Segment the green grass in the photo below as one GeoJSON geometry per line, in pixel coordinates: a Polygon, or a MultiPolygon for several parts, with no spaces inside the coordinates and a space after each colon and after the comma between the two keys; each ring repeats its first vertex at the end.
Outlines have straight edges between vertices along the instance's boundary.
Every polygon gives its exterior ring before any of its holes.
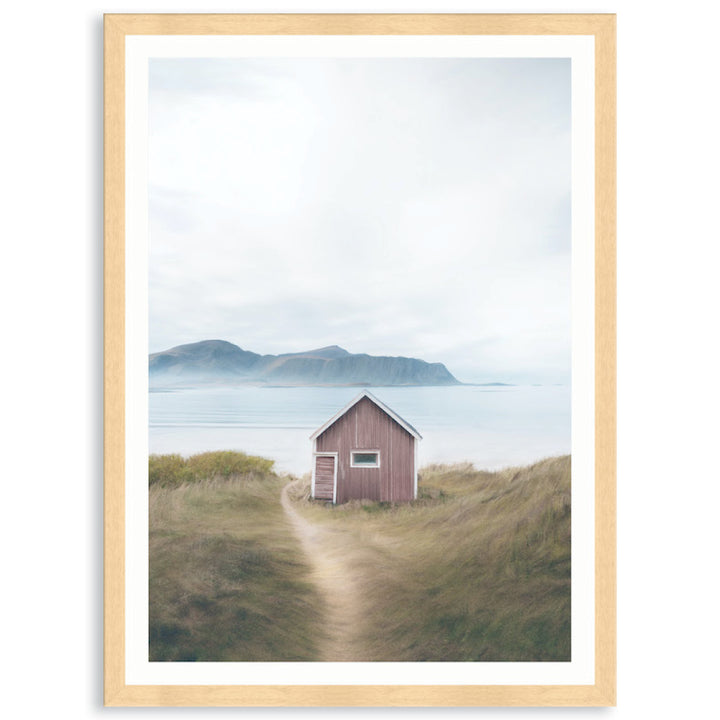
{"type": "Polygon", "coordinates": [[[363,634],[367,638],[368,660],[393,661],[568,661],[570,657],[570,457],[548,459],[526,468],[513,468],[494,473],[477,471],[471,465],[431,466],[420,472],[419,499],[411,504],[391,506],[357,500],[334,508],[308,500],[308,489],[295,494],[296,507],[312,521],[331,527],[353,570],[367,613],[363,634]]]}
{"type": "Polygon", "coordinates": [[[307,579],[308,569],[279,503],[280,491],[287,480],[271,472],[272,462],[238,453],[206,453],[184,460],[179,456],[151,456],[150,461],[150,586],[150,632],[149,655],[150,661],[298,661],[315,659],[322,630],[319,620],[323,602],[307,579]]]}
{"type": "Polygon", "coordinates": [[[182,484],[217,478],[230,478],[234,476],[254,474],[262,476],[271,473],[275,461],[234,451],[217,451],[198,454],[185,458],[179,454],[149,455],[149,486],[158,485],[165,487],[176,487],[182,484]]]}

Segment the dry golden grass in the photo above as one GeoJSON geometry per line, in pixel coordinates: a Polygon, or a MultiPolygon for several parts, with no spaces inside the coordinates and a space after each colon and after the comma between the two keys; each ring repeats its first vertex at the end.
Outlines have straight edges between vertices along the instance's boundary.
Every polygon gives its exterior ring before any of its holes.
{"type": "Polygon", "coordinates": [[[307,520],[333,530],[334,543],[341,543],[348,569],[366,610],[362,630],[367,661],[565,661],[570,660],[570,457],[551,458],[525,468],[513,468],[494,473],[475,470],[470,464],[424,467],[419,481],[420,499],[411,504],[393,506],[357,500],[335,508],[309,500],[308,484],[293,490],[294,505],[307,520]]]}
{"type": "Polygon", "coordinates": [[[150,639],[149,656],[151,661],[298,661],[315,659],[323,630],[319,622],[323,604],[313,585],[307,580],[308,568],[278,500],[286,480],[272,473],[257,473],[163,487],[159,483],[150,487],[150,639]]]}
{"type": "MultiPolygon", "coordinates": [[[[357,500],[335,508],[309,499],[309,478],[288,488],[291,507],[308,522],[303,525],[314,542],[305,544],[311,554],[328,547],[325,564],[302,554],[297,518],[292,523],[280,504],[281,489],[288,482],[249,459],[251,472],[222,478],[215,469],[239,458],[200,456],[215,479],[153,484],[150,488],[150,659],[156,661],[251,661],[341,659],[376,661],[565,661],[570,659],[570,457],[552,458],[527,467],[484,473],[467,464],[427,467],[421,470],[418,501],[400,506],[357,500]]],[[[171,459],[156,461],[163,470],[186,467],[171,459]]]]}

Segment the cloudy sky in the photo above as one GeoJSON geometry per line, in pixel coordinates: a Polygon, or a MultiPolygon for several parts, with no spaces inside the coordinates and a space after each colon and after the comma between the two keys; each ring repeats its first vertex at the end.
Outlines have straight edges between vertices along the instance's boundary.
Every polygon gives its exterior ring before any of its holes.
{"type": "Polygon", "coordinates": [[[410,356],[443,363],[463,381],[568,382],[570,371],[570,61],[562,59],[400,59],[153,59],[150,63],[150,352],[201,339],[221,338],[260,353],[294,352],[337,343],[351,352],[410,356]]]}

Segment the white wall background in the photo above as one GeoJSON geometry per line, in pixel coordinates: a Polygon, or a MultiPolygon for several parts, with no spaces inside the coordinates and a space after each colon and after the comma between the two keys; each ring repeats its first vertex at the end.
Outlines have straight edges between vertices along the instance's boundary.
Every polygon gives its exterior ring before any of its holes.
{"type": "MultiPolygon", "coordinates": [[[[482,711],[484,717],[586,717],[597,712],[619,718],[709,717],[717,709],[711,691],[718,670],[717,507],[720,500],[718,350],[720,238],[719,223],[717,57],[714,49],[718,10],[706,2],[567,2],[561,5],[526,0],[521,4],[474,2],[315,2],[190,4],[178,1],[100,3],[94,0],[58,3],[43,0],[5,6],[1,41],[3,106],[0,121],[2,184],[0,288],[1,297],[0,376],[3,381],[2,510],[4,707],[8,717],[98,717],[101,713],[101,382],[101,190],[102,12],[283,10],[432,11],[608,11],[619,16],[619,707],[608,711],[568,709],[482,711]]],[[[149,717],[157,715],[275,717],[338,717],[339,710],[139,710],[113,710],[113,714],[149,717]]],[[[406,710],[347,710],[357,716],[476,716],[477,710],[406,710]]]]}

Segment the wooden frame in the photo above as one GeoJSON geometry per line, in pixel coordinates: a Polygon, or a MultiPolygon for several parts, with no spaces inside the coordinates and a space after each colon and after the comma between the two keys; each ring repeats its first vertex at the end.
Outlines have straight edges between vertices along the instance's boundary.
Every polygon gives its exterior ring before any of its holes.
{"type": "Polygon", "coordinates": [[[350,451],[350,467],[371,468],[380,468],[380,451],[372,449],[355,449],[350,451]],[[359,464],[355,464],[354,456],[358,454],[375,454],[377,458],[374,464],[365,464],[361,463],[359,464]]]}
{"type": "Polygon", "coordinates": [[[299,15],[268,14],[260,15],[105,15],[105,122],[104,135],[105,309],[105,411],[105,519],[104,630],[105,704],[113,706],[389,706],[614,705],[616,688],[616,514],[615,506],[616,420],[615,173],[615,15],[422,15],[369,15],[347,14],[299,15]],[[586,685],[335,685],[331,686],[231,685],[127,685],[125,679],[125,374],[125,38],[129,35],[326,35],[343,34],[376,35],[593,35],[595,44],[595,602],[595,683],[586,685]]]}

